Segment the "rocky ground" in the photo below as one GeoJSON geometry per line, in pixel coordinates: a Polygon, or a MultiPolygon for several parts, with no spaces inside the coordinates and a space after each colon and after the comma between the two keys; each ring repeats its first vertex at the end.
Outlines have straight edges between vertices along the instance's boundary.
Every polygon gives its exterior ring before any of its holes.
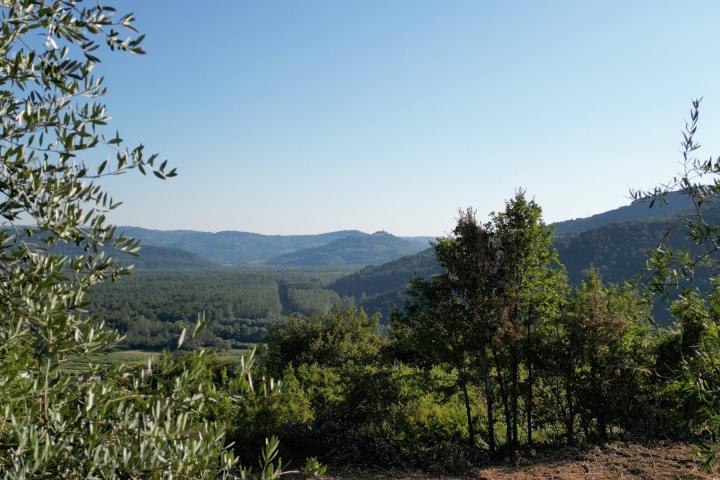
{"type": "Polygon", "coordinates": [[[382,479],[405,480],[427,480],[431,479],[454,480],[518,480],[541,479],[565,480],[578,479],[720,479],[720,470],[709,473],[704,470],[693,446],[685,444],[659,445],[650,447],[641,445],[617,442],[608,445],[600,446],[585,450],[567,449],[546,454],[540,453],[534,456],[523,456],[514,464],[506,463],[472,470],[463,475],[445,475],[413,474],[384,471],[339,474],[328,478],[340,480],[369,480],[382,479]]]}

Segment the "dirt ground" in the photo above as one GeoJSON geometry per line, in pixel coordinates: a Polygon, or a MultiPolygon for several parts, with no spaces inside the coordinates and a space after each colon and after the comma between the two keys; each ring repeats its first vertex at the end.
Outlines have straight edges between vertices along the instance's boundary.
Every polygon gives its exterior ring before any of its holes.
{"type": "Polygon", "coordinates": [[[337,480],[369,480],[382,479],[405,480],[428,480],[432,479],[451,480],[519,480],[542,479],[564,480],[579,479],[720,479],[718,471],[708,474],[703,468],[691,445],[677,444],[650,447],[619,442],[582,451],[568,450],[551,454],[538,454],[535,458],[523,457],[515,464],[505,464],[475,469],[464,475],[454,476],[384,472],[366,472],[359,474],[348,474],[329,478],[337,480]]]}

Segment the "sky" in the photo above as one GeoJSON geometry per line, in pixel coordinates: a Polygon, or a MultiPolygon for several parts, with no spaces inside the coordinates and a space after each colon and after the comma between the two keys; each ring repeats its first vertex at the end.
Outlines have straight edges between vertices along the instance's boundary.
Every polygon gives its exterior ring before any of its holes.
{"type": "Polygon", "coordinates": [[[105,76],[110,93],[106,100],[115,127],[127,141],[144,144],[178,169],[178,178],[163,182],[137,175],[118,176],[105,185],[124,204],[111,218],[117,224],[161,229],[240,230],[271,234],[305,234],[344,229],[386,230],[399,235],[441,235],[451,230],[459,208],[473,206],[481,215],[501,209],[519,187],[540,202],[547,222],[587,216],[629,203],[629,188],[650,187],[670,179],[679,168],[681,131],[693,97],[703,97],[699,134],[703,155],[720,154],[720,37],[717,32],[720,2],[638,1],[469,1],[411,0],[195,1],[125,0],[117,4],[120,10],[135,12],[148,55],[106,54],[97,71],[105,76]]]}

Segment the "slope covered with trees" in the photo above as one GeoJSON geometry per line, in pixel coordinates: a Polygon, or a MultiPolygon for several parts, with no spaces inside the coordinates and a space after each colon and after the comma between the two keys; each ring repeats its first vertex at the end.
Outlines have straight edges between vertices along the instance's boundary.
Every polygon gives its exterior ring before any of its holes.
{"type": "Polygon", "coordinates": [[[279,266],[325,267],[330,266],[378,264],[427,248],[431,237],[395,237],[380,239],[378,235],[372,235],[356,230],[345,230],[313,235],[266,235],[248,232],[232,231],[225,231],[213,233],[189,230],[157,230],[126,226],[117,228],[120,232],[142,241],[143,245],[178,249],[190,252],[218,265],[241,266],[265,264],[279,266]]]}
{"type": "Polygon", "coordinates": [[[98,286],[90,293],[88,309],[125,335],[121,348],[156,350],[173,347],[182,329],[193,323],[199,312],[204,312],[209,324],[198,343],[222,349],[243,347],[246,343],[263,341],[268,327],[280,321],[284,314],[314,315],[326,313],[341,301],[334,291],[324,288],[327,282],[343,272],[293,271],[289,272],[247,271],[233,269],[207,270],[184,270],[140,271],[115,283],[98,286]]]}
{"type": "MultiPolygon", "coordinates": [[[[690,213],[686,208],[673,215],[661,215],[647,219],[608,224],[578,233],[554,236],[553,243],[564,266],[571,284],[576,285],[590,268],[594,268],[606,281],[617,282],[643,277],[649,253],[664,241],[673,248],[691,247],[683,221],[690,213]],[[677,227],[666,237],[672,226],[677,227]]],[[[342,296],[354,298],[372,312],[379,311],[385,319],[392,309],[402,307],[405,290],[413,277],[429,278],[441,270],[432,248],[418,254],[402,258],[382,265],[367,267],[332,282],[329,287],[342,296]]],[[[711,219],[720,216],[720,208],[710,207],[703,210],[711,219]]],[[[639,203],[643,209],[647,209],[648,202],[639,203]]]]}
{"type": "Polygon", "coordinates": [[[146,245],[178,248],[189,251],[218,264],[227,265],[244,265],[261,262],[283,254],[309,248],[317,247],[342,238],[362,237],[368,234],[355,230],[340,231],[314,235],[265,235],[248,232],[227,231],[214,233],[186,230],[163,231],[133,227],[119,227],[120,231],[141,241],[146,245]]]}
{"type": "Polygon", "coordinates": [[[342,238],[331,242],[322,246],[286,254],[267,260],[264,264],[276,267],[344,266],[360,266],[384,263],[423,250],[427,245],[422,242],[407,240],[390,234],[386,232],[377,232],[372,235],[342,238]]]}
{"type": "Polygon", "coordinates": [[[692,203],[688,197],[679,192],[673,192],[665,197],[663,201],[659,201],[651,206],[651,201],[641,200],[634,200],[628,205],[584,218],[571,219],[554,223],[555,235],[560,236],[571,235],[602,227],[606,225],[611,224],[659,219],[663,217],[691,213],[692,203]]]}

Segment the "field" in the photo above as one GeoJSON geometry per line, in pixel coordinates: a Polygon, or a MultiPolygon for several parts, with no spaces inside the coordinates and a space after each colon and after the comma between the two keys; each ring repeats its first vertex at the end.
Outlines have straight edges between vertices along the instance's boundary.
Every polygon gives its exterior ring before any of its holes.
{"type": "Polygon", "coordinates": [[[621,442],[616,442],[608,445],[595,447],[589,450],[564,449],[547,455],[539,454],[534,458],[523,457],[515,464],[505,463],[498,465],[472,470],[462,475],[403,474],[391,472],[359,473],[340,474],[329,478],[340,480],[377,480],[382,479],[405,480],[428,480],[432,479],[453,480],[529,480],[533,479],[562,480],[591,479],[595,480],[608,479],[628,480],[643,479],[719,479],[717,471],[710,473],[706,472],[699,461],[693,446],[685,444],[656,445],[651,447],[621,442]]]}
{"type": "MultiPolygon", "coordinates": [[[[111,364],[124,363],[130,365],[140,365],[146,363],[149,358],[158,356],[161,352],[155,351],[139,350],[120,350],[102,353],[97,353],[72,361],[67,368],[71,370],[82,370],[88,362],[104,364],[111,364]]],[[[248,354],[253,346],[249,344],[244,348],[240,348],[224,350],[218,352],[218,357],[220,361],[227,363],[232,363],[239,362],[242,355],[248,354]]]]}

